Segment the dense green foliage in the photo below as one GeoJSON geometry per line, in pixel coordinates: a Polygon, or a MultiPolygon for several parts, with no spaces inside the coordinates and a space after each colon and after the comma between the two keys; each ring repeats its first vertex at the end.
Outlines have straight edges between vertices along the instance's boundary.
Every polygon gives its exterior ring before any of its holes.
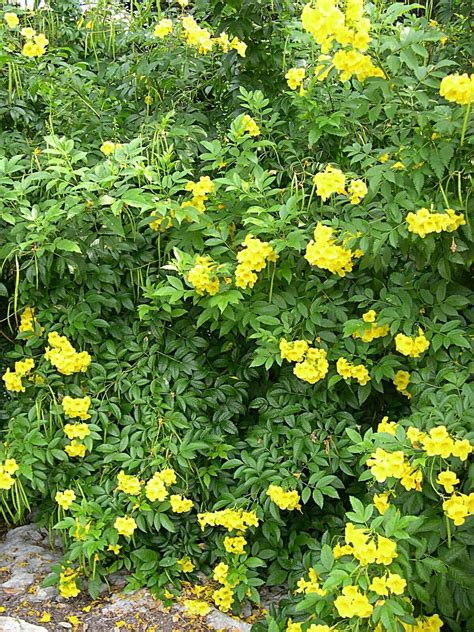
{"type": "MultiPolygon", "coordinates": [[[[424,473],[422,491],[375,481],[365,461],[376,448],[415,451],[405,435],[410,426],[424,433],[442,424],[456,440],[474,439],[470,268],[473,260],[470,218],[474,132],[470,108],[440,97],[440,83],[447,74],[469,72],[474,50],[468,35],[468,3],[439,3],[436,10],[378,0],[365,6],[372,23],[370,53],[385,76],[341,82],[334,68],[322,82],[313,74],[321,49],[301,23],[302,3],[277,0],[199,1],[189,10],[200,24],[248,43],[245,58],[235,50],[200,53],[178,36],[154,37],[154,24],[166,17],[178,24],[182,11],[178,3],[144,3],[120,18],[107,1],[83,16],[75,1],[59,1],[33,14],[6,7],[50,40],[43,56],[22,56],[20,30],[0,25],[0,349],[7,351],[1,369],[32,357],[39,380],[24,380],[25,392],[0,392],[0,461],[16,459],[15,486],[0,492],[0,513],[9,524],[23,521],[34,506],[36,521],[64,533],[65,557],[78,572],[77,585],[95,595],[109,573],[124,568],[130,571],[129,588],[147,585],[161,595],[178,594],[183,572],[178,560],[187,557],[210,577],[217,562],[226,561],[234,575],[234,612],[245,598],[259,603],[258,587],[288,583],[289,595],[255,630],[293,630],[287,619],[332,625],[341,630],[403,630],[418,617],[439,614],[448,630],[459,632],[473,627],[473,517],[456,526],[441,508],[448,495],[435,479],[440,470],[453,469],[459,478],[456,491],[468,496],[474,475],[470,461],[416,453],[414,465],[424,473]],[[371,618],[338,618],[332,594],[353,579],[366,592],[368,580],[347,557],[334,560],[333,549],[349,520],[397,541],[398,557],[390,569],[407,579],[411,610],[401,596],[386,599],[371,618]],[[120,470],[146,481],[163,468],[174,468],[178,478],[172,492],[194,500],[191,513],[172,512],[169,501],[154,502],[115,491],[120,470]],[[361,253],[343,276],[309,263],[304,254],[318,222],[332,227],[339,245],[361,253]],[[227,552],[222,527],[201,529],[195,514],[227,508],[256,512],[260,523],[246,532],[246,555],[227,552]],[[326,352],[330,370],[315,385],[298,378],[279,351],[282,339],[308,341],[326,352]],[[91,397],[85,458],[67,456],[62,401],[64,396],[91,397]],[[248,233],[269,244],[278,258],[267,262],[253,288],[235,285],[236,258],[248,233]],[[93,358],[87,371],[65,376],[43,357],[48,334],[54,330],[93,358]],[[312,178],[331,164],[369,187],[361,203],[352,204],[344,194],[321,199],[312,178]],[[422,208],[463,214],[465,223],[454,231],[419,235],[409,231],[406,216],[422,208]],[[199,294],[188,279],[198,256],[212,258],[220,291],[199,294]],[[415,337],[421,327],[430,346],[419,358],[400,354],[394,342],[397,333],[415,337]],[[302,510],[281,510],[266,494],[271,484],[298,491],[302,510]],[[213,182],[204,210],[181,204],[193,197],[185,185],[207,175],[213,182]],[[293,594],[298,581],[315,567],[329,596],[293,594]],[[362,385],[335,370],[339,357],[367,367],[371,381],[362,385]],[[371,310],[386,334],[368,343],[353,335],[367,327],[361,316],[371,310]],[[305,94],[289,89],[285,76],[290,68],[306,68],[305,94]],[[133,538],[118,537],[114,519],[131,514],[138,525],[133,538]],[[373,495],[391,489],[391,507],[381,516],[373,505],[373,495]],[[23,311],[30,306],[35,310],[34,332],[17,333],[23,311]],[[75,491],[76,502],[65,512],[54,499],[58,491],[75,491]],[[409,399],[392,383],[398,371],[409,371],[409,399]],[[384,415],[398,422],[395,435],[376,431],[384,415]],[[249,115],[261,131],[253,136],[244,130],[249,115]],[[119,144],[112,152],[100,150],[108,141],[119,144]],[[107,548],[120,542],[118,556],[107,548]]],[[[57,568],[49,580],[56,584],[65,568],[57,568]]]]}

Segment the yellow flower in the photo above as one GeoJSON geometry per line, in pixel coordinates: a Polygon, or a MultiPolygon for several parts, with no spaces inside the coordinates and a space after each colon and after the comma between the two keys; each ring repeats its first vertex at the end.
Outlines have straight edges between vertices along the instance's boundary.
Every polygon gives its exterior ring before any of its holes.
{"type": "Polygon", "coordinates": [[[137,525],[135,521],[132,517],[125,516],[123,517],[117,517],[114,523],[114,527],[120,535],[127,537],[131,537],[136,529],[137,525]]]}
{"type": "Polygon", "coordinates": [[[414,337],[410,337],[400,333],[395,337],[396,350],[403,355],[413,357],[418,357],[429,348],[430,344],[429,340],[425,336],[423,331],[420,327],[418,330],[418,336],[414,337]]]}
{"type": "Polygon", "coordinates": [[[386,163],[390,158],[390,154],[388,153],[384,153],[379,157],[379,161],[382,163],[386,163]]]}
{"type": "Polygon", "coordinates": [[[254,511],[247,512],[240,510],[225,509],[221,511],[200,513],[197,517],[202,530],[208,525],[211,526],[222,526],[228,530],[229,532],[234,530],[236,531],[245,532],[249,526],[258,526],[259,522],[254,511]]]}
{"type": "Polygon", "coordinates": [[[173,24],[171,20],[166,18],[159,21],[154,30],[153,35],[161,39],[162,39],[172,32],[173,28],[173,24]]]}
{"type": "MultiPolygon", "coordinates": [[[[327,270],[341,277],[345,276],[347,272],[351,272],[353,268],[353,257],[356,257],[356,253],[342,246],[336,245],[336,241],[333,235],[333,229],[318,222],[314,231],[314,239],[309,242],[306,249],[305,258],[311,265],[327,270]]],[[[329,194],[329,189],[324,187],[324,194],[329,194]]]]}
{"type": "Polygon", "coordinates": [[[76,498],[74,491],[70,489],[67,489],[63,492],[58,491],[55,496],[55,500],[60,506],[66,510],[69,509],[70,505],[73,503],[76,498]]]}
{"type": "Polygon", "coordinates": [[[399,595],[403,594],[407,584],[406,580],[399,575],[395,573],[390,573],[389,571],[386,583],[391,593],[399,595]]]}
{"type": "Polygon", "coordinates": [[[244,548],[247,543],[246,539],[241,536],[232,537],[226,536],[224,539],[224,547],[227,552],[239,555],[245,554],[245,550],[244,548]]]}
{"type": "Polygon", "coordinates": [[[351,198],[351,203],[355,205],[359,204],[362,199],[367,195],[368,189],[365,183],[359,179],[355,179],[357,180],[352,180],[348,188],[348,193],[351,198]]]}
{"type": "Polygon", "coordinates": [[[401,171],[405,169],[405,167],[403,163],[399,161],[398,161],[392,165],[392,169],[401,171]]]}
{"type": "Polygon", "coordinates": [[[380,577],[374,577],[369,585],[369,589],[375,592],[381,596],[388,596],[389,594],[387,586],[387,580],[385,576],[380,577]]]}
{"type": "Polygon", "coordinates": [[[33,28],[29,27],[23,27],[20,32],[22,36],[23,36],[27,39],[31,39],[36,35],[36,31],[33,28]]]}
{"type": "Polygon", "coordinates": [[[21,376],[14,372],[13,372],[8,368],[4,374],[3,374],[2,378],[5,384],[5,388],[12,392],[25,392],[25,388],[21,380],[21,376]]]}
{"type": "Polygon", "coordinates": [[[378,425],[377,430],[378,433],[382,433],[382,432],[390,434],[395,437],[397,426],[398,428],[398,424],[395,422],[388,421],[388,416],[384,416],[378,425]]]}
{"type": "Polygon", "coordinates": [[[76,597],[80,592],[79,588],[77,586],[76,581],[77,573],[71,569],[68,569],[60,573],[59,591],[62,597],[68,599],[72,597],[76,597]]]}
{"type": "Polygon", "coordinates": [[[448,469],[439,473],[436,482],[441,485],[445,488],[446,493],[450,494],[454,492],[454,486],[460,482],[457,477],[456,473],[448,469]]]}
{"type": "Polygon", "coordinates": [[[77,417],[83,420],[89,419],[90,415],[87,412],[89,408],[91,403],[91,399],[87,396],[82,398],[73,398],[67,395],[63,398],[62,405],[64,412],[68,417],[72,418],[77,417]]]}
{"type": "Polygon", "coordinates": [[[215,295],[219,291],[220,283],[219,279],[215,271],[217,266],[210,257],[204,257],[198,256],[193,267],[190,271],[187,278],[188,282],[196,289],[197,294],[204,295],[207,293],[211,296],[215,295]]]}
{"type": "Polygon", "coordinates": [[[74,424],[66,424],[63,429],[63,431],[70,440],[75,439],[79,439],[83,440],[87,436],[91,434],[89,427],[86,423],[78,423],[74,424]]]}
{"type": "Polygon", "coordinates": [[[114,544],[109,544],[107,550],[112,552],[117,555],[119,554],[122,547],[120,546],[122,545],[114,544]]]}
{"type": "Polygon", "coordinates": [[[460,75],[456,73],[447,76],[442,79],[440,87],[440,95],[448,100],[462,105],[466,105],[470,103],[474,103],[474,73],[469,77],[467,73],[460,75]]]}
{"type": "Polygon", "coordinates": [[[305,72],[306,72],[304,68],[292,68],[284,75],[291,90],[296,90],[303,82],[305,76],[305,72]]]}
{"type": "Polygon", "coordinates": [[[75,615],[71,615],[67,617],[68,621],[75,627],[77,627],[80,623],[80,619],[75,615]]]}
{"type": "Polygon", "coordinates": [[[188,600],[190,599],[184,601],[184,607],[187,613],[193,615],[201,616],[205,616],[209,613],[211,609],[210,605],[206,602],[202,600],[188,600]]]}
{"type": "Polygon", "coordinates": [[[373,499],[373,503],[377,509],[382,516],[387,510],[390,506],[389,499],[389,493],[383,493],[381,494],[375,494],[373,499]]]}
{"type": "Polygon", "coordinates": [[[453,440],[449,435],[445,426],[441,425],[430,430],[428,434],[424,436],[421,440],[422,445],[428,456],[441,456],[444,458],[448,458],[452,453],[455,445],[453,440]]]}
{"type": "Polygon", "coordinates": [[[213,569],[213,579],[219,583],[224,584],[227,582],[227,578],[229,567],[226,563],[221,562],[213,569]]]}
{"type": "Polygon", "coordinates": [[[48,612],[44,611],[43,612],[42,617],[38,618],[38,622],[43,623],[47,623],[51,621],[51,616],[48,612]]]}
{"type": "Polygon", "coordinates": [[[18,16],[14,13],[8,12],[4,14],[4,19],[6,22],[9,28],[12,29],[16,28],[20,22],[18,16]]]}
{"type": "Polygon", "coordinates": [[[242,121],[244,132],[247,132],[250,136],[254,137],[259,136],[261,132],[259,127],[251,116],[246,114],[242,117],[242,121]]]}
{"type": "Polygon", "coordinates": [[[366,595],[362,594],[357,586],[345,586],[342,590],[342,595],[338,596],[335,601],[334,604],[340,616],[346,618],[351,618],[355,616],[361,618],[366,618],[370,617],[373,611],[373,607],[369,602],[366,595]]]}
{"type": "Polygon", "coordinates": [[[227,612],[231,607],[234,601],[232,588],[228,584],[218,589],[213,592],[213,599],[215,604],[218,608],[224,612],[227,612]]]}
{"type": "Polygon", "coordinates": [[[342,171],[333,167],[329,164],[323,172],[318,173],[313,177],[313,181],[316,186],[316,192],[324,202],[334,193],[343,194],[346,194],[345,185],[346,178],[342,171]]]}
{"type": "Polygon", "coordinates": [[[410,380],[410,373],[406,371],[398,370],[393,381],[393,383],[397,390],[403,393],[405,392],[410,380]]]}
{"type": "Polygon", "coordinates": [[[65,447],[65,452],[71,457],[75,457],[77,456],[83,458],[86,452],[86,446],[79,441],[73,440],[70,444],[65,447]]]}
{"type": "Polygon", "coordinates": [[[270,498],[280,509],[289,510],[301,509],[299,493],[295,490],[285,491],[282,487],[271,484],[266,493],[270,498]]]}
{"type": "Polygon", "coordinates": [[[470,497],[462,494],[455,494],[443,502],[443,509],[445,513],[454,523],[457,526],[464,524],[466,518],[473,513],[472,503],[470,501],[470,497]]]}
{"type": "Polygon", "coordinates": [[[378,535],[378,539],[377,544],[376,563],[386,565],[390,565],[397,556],[397,552],[396,551],[397,547],[395,542],[383,536],[378,535]]]}
{"type": "Polygon", "coordinates": [[[462,461],[466,460],[473,449],[468,439],[462,440],[456,440],[452,449],[452,455],[458,458],[462,461]]]}
{"type": "Polygon", "coordinates": [[[342,357],[337,360],[336,367],[337,373],[345,379],[355,378],[362,386],[367,384],[371,379],[367,368],[363,364],[358,365],[354,365],[342,357]]]}
{"type": "Polygon", "coordinates": [[[176,513],[184,513],[190,510],[193,506],[193,501],[184,497],[180,495],[171,495],[170,500],[172,511],[176,513]]]}
{"type": "Polygon", "coordinates": [[[362,316],[363,321],[367,323],[374,323],[376,319],[376,314],[375,310],[372,309],[364,313],[362,316]]]}
{"type": "Polygon", "coordinates": [[[293,362],[302,362],[308,349],[308,343],[304,340],[296,340],[288,343],[285,339],[281,339],[279,345],[280,352],[281,358],[293,362]]]}
{"type": "Polygon", "coordinates": [[[117,476],[118,484],[117,489],[122,491],[128,494],[136,496],[140,493],[141,488],[141,484],[138,478],[134,476],[127,475],[122,469],[117,476]]]}
{"type": "Polygon", "coordinates": [[[108,156],[114,153],[116,149],[122,147],[122,143],[115,143],[111,141],[104,141],[101,146],[100,150],[104,155],[108,156]]]}
{"type": "Polygon", "coordinates": [[[156,472],[153,476],[147,483],[145,487],[145,494],[148,499],[153,502],[157,501],[161,502],[165,500],[168,495],[168,492],[164,482],[160,477],[160,473],[156,472]]]}
{"type": "Polygon", "coordinates": [[[189,557],[185,557],[178,560],[178,563],[180,567],[183,572],[188,573],[193,571],[195,567],[189,557]]]}

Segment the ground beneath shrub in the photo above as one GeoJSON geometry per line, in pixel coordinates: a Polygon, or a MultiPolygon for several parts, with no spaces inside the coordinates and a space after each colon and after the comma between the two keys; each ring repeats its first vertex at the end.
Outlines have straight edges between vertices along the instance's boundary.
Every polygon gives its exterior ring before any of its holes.
{"type": "Polygon", "coordinates": [[[112,577],[110,589],[94,601],[83,595],[67,601],[59,595],[55,587],[42,588],[41,585],[52,564],[59,560],[60,554],[51,550],[47,531],[30,524],[8,531],[0,542],[0,632],[57,631],[68,629],[79,632],[111,632],[131,630],[135,632],[178,632],[184,630],[195,632],[227,631],[232,632],[249,632],[251,627],[249,623],[231,618],[215,609],[205,618],[189,617],[179,603],[167,608],[145,589],[132,594],[124,594],[122,590],[127,581],[121,576],[112,577]],[[38,627],[22,625],[21,620],[38,627]]]}

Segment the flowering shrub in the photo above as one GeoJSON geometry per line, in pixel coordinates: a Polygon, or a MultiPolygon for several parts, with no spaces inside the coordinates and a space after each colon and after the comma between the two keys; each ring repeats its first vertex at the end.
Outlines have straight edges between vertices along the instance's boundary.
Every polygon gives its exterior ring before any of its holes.
{"type": "Polygon", "coordinates": [[[2,129],[0,135],[0,343],[5,350],[0,403],[0,514],[8,524],[24,521],[34,506],[38,522],[62,533],[65,557],[46,580],[70,600],[87,590],[94,597],[110,573],[126,570],[129,590],[146,585],[168,603],[179,597],[182,582],[206,576],[208,584],[183,603],[190,616],[205,616],[212,605],[237,614],[246,599],[259,605],[261,586],[286,585],[289,595],[254,623],[255,632],[402,631],[466,630],[473,627],[472,512],[473,389],[469,382],[472,343],[469,157],[474,138],[471,112],[473,100],[472,48],[461,6],[455,16],[401,3],[324,0],[266,3],[169,2],[169,8],[120,14],[108,2],[82,13],[74,1],[62,0],[54,8],[31,12],[7,6],[2,21],[2,129]]]}

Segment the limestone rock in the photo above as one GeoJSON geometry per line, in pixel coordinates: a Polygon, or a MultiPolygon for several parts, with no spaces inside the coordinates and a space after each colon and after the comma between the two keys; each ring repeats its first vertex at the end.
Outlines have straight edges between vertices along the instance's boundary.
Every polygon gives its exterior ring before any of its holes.
{"type": "Polygon", "coordinates": [[[32,624],[20,619],[11,617],[0,616],[0,632],[48,632],[46,628],[32,624]]]}

